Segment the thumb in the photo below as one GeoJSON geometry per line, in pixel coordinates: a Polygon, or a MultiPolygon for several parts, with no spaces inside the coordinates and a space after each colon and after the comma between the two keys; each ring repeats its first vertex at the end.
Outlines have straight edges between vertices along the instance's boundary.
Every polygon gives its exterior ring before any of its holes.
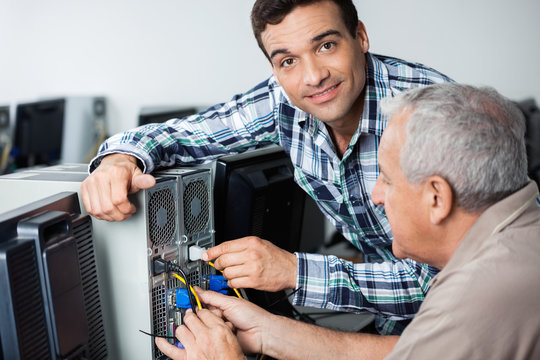
{"type": "Polygon", "coordinates": [[[133,193],[134,193],[142,189],[146,189],[150,188],[154,186],[156,182],[155,178],[152,175],[148,174],[144,174],[139,170],[141,169],[137,169],[133,175],[131,183],[130,191],[128,192],[133,193]]]}

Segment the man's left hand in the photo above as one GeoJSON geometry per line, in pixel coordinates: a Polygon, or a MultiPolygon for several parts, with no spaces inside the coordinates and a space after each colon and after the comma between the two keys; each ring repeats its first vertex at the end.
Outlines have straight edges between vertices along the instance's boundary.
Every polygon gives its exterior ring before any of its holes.
{"type": "Polygon", "coordinates": [[[243,353],[235,336],[228,325],[219,317],[207,309],[201,309],[195,314],[188,309],[184,317],[184,324],[178,327],[175,335],[182,344],[185,349],[181,349],[171,344],[165,338],[156,338],[156,344],[163,353],[172,359],[177,360],[207,360],[220,359],[233,360],[244,359],[243,353]]]}

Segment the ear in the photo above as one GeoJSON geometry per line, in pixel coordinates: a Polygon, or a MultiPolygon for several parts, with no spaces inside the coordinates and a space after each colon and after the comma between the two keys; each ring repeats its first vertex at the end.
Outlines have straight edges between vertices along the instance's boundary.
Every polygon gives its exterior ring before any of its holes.
{"type": "Polygon", "coordinates": [[[360,42],[359,43],[362,49],[363,53],[366,53],[369,49],[369,40],[367,34],[366,29],[363,23],[359,19],[356,32],[356,40],[360,42]]]}
{"type": "Polygon", "coordinates": [[[454,205],[453,191],[451,187],[445,179],[439,176],[431,176],[425,183],[425,187],[424,189],[427,202],[429,208],[430,220],[432,224],[437,225],[441,224],[446,219],[450,216],[454,205]]]}

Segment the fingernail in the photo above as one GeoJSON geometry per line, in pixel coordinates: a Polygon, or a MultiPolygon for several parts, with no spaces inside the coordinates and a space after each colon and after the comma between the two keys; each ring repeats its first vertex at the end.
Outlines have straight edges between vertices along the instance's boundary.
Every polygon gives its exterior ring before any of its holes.
{"type": "Polygon", "coordinates": [[[206,252],[204,252],[201,257],[203,261],[208,261],[208,256],[206,252]]]}

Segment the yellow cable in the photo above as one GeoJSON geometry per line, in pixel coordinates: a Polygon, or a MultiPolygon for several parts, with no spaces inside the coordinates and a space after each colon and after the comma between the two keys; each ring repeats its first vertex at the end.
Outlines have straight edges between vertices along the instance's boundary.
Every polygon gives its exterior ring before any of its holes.
{"type": "Polygon", "coordinates": [[[241,294],[239,292],[236,288],[232,288],[234,292],[235,292],[238,297],[238,298],[242,298],[241,294]]]}
{"type": "MultiPolygon", "coordinates": [[[[238,297],[242,299],[242,297],[238,290],[236,288],[232,288],[234,292],[235,292],[238,297]]],[[[210,261],[211,262],[208,262],[209,265],[215,268],[215,267],[214,263],[210,261]]],[[[224,272],[218,269],[216,270],[220,271],[222,273],[224,272]]]]}
{"type": "MultiPolygon", "coordinates": [[[[201,310],[202,308],[201,302],[200,301],[196,293],[191,285],[189,285],[189,287],[195,298],[197,303],[198,309],[201,310]]],[[[186,280],[182,278],[182,277],[175,273],[172,275],[181,281],[187,286],[186,280]]]]}

